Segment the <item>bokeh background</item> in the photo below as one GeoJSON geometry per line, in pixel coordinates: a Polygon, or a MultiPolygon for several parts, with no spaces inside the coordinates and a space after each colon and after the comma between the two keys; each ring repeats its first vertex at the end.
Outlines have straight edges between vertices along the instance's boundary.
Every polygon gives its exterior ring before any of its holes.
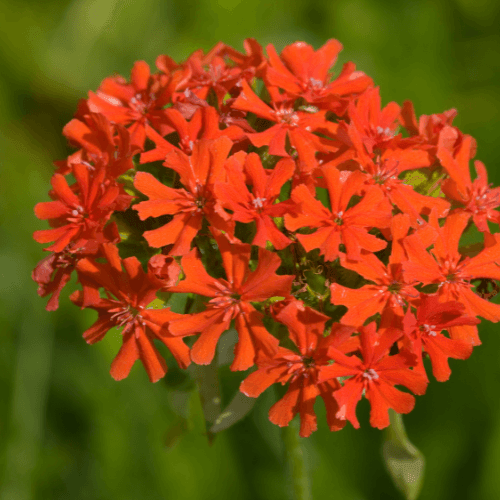
{"type": "MultiPolygon", "coordinates": [[[[64,158],[70,151],[60,131],[71,118],[78,100],[114,71],[128,77],[133,62],[142,58],[152,65],[157,55],[165,52],[180,62],[198,47],[206,50],[221,40],[241,50],[243,38],[254,37],[279,49],[299,39],[319,48],[328,38],[337,38],[345,45],[339,62],[352,60],[380,85],[383,102],[413,100],[417,114],[439,112],[454,107],[460,111],[455,123],[478,140],[478,157],[488,166],[492,182],[499,185],[500,75],[500,3],[495,0],[422,0],[416,1],[336,0],[252,0],[131,0],[0,0],[0,500],[79,500],[198,499],[285,500],[288,494],[282,459],[279,430],[265,418],[274,396],[266,393],[249,416],[216,438],[211,447],[196,429],[174,444],[172,427],[178,425],[175,380],[151,384],[138,364],[127,379],[117,384],[107,373],[118,344],[117,336],[89,347],[80,336],[93,320],[93,313],[84,314],[70,304],[65,290],[59,311],[47,313],[29,274],[43,256],[42,247],[31,240],[32,231],[47,227],[33,216],[34,203],[47,200],[53,160],[64,158]]],[[[486,324],[479,327],[483,343],[467,362],[451,360],[453,375],[448,383],[433,382],[405,421],[410,439],[425,454],[427,465],[422,500],[470,499],[485,500],[500,499],[500,327],[486,324]]],[[[367,500],[400,498],[384,469],[380,449],[383,433],[369,427],[366,400],[358,409],[362,428],[356,431],[349,425],[338,434],[327,431],[322,405],[318,403],[320,428],[304,445],[315,499],[367,500]]],[[[223,371],[223,383],[234,390],[242,377],[223,371]]]]}

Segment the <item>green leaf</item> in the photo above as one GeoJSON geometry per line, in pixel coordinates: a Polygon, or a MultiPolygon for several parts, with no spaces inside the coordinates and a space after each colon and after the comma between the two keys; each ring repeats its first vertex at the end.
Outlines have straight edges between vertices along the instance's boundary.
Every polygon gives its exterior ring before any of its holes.
{"type": "Polygon", "coordinates": [[[170,299],[168,303],[172,311],[178,313],[183,314],[185,311],[186,304],[190,295],[186,293],[174,293],[170,299]]]}
{"type": "Polygon", "coordinates": [[[428,196],[437,197],[442,197],[443,195],[440,186],[440,182],[443,178],[444,175],[442,169],[434,169],[432,172],[425,168],[423,169],[407,171],[402,176],[405,184],[412,186],[418,193],[428,196]]]}
{"type": "Polygon", "coordinates": [[[188,410],[189,418],[189,429],[202,434],[206,434],[206,428],[205,421],[202,404],[200,396],[199,391],[195,390],[191,392],[191,396],[189,400],[188,410]]]}
{"type": "Polygon", "coordinates": [[[416,500],[421,490],[424,476],[425,460],[422,454],[409,440],[405,432],[402,416],[389,408],[389,412],[391,424],[386,431],[386,437],[382,447],[382,454],[387,468],[395,485],[404,495],[407,500],[416,500]]]}
{"type": "Polygon", "coordinates": [[[165,301],[164,301],[160,298],[156,297],[147,307],[147,309],[162,309],[167,306],[166,305],[165,301]]]}
{"type": "Polygon", "coordinates": [[[201,365],[191,364],[188,370],[191,371],[197,383],[203,412],[206,422],[213,424],[221,412],[221,400],[219,384],[217,360],[215,358],[211,364],[205,366],[201,365]]]}
{"type": "Polygon", "coordinates": [[[243,418],[248,414],[255,404],[257,398],[251,398],[238,391],[235,395],[230,403],[217,417],[209,432],[214,434],[224,430],[230,427],[243,418]]]}
{"type": "Polygon", "coordinates": [[[222,334],[217,345],[217,363],[219,367],[231,364],[234,358],[234,352],[235,346],[238,340],[238,333],[234,327],[230,327],[227,331],[222,334]]]}

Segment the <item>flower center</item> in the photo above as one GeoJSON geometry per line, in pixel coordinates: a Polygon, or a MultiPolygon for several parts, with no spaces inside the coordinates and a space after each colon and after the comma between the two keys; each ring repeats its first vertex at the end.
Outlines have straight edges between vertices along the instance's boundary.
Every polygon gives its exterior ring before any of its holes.
{"type": "Polygon", "coordinates": [[[82,206],[78,205],[76,206],[74,206],[74,208],[70,213],[72,217],[72,218],[81,219],[85,218],[86,217],[85,210],[82,206]]]}
{"type": "Polygon", "coordinates": [[[305,356],[301,358],[305,368],[310,368],[315,366],[315,361],[313,357],[309,356],[305,356]]]}
{"type": "Polygon", "coordinates": [[[399,293],[401,289],[401,285],[400,283],[396,281],[392,281],[388,286],[387,289],[390,293],[394,294],[398,294],[399,293]]]}
{"type": "Polygon", "coordinates": [[[364,372],[362,376],[366,379],[369,380],[377,380],[379,377],[378,373],[373,369],[371,368],[364,372]]]}
{"type": "Polygon", "coordinates": [[[141,114],[146,114],[148,110],[147,108],[147,104],[143,101],[143,98],[140,93],[139,93],[130,99],[130,101],[131,107],[141,114]]]}
{"type": "Polygon", "coordinates": [[[500,204],[499,193],[490,191],[490,186],[483,186],[483,187],[475,189],[472,194],[471,199],[469,203],[469,209],[476,213],[491,210],[497,208],[500,204]]]}
{"type": "Polygon", "coordinates": [[[377,134],[383,136],[388,136],[392,137],[394,135],[389,127],[383,128],[381,126],[377,126],[376,129],[377,134]]]}
{"type": "Polygon", "coordinates": [[[275,110],[275,114],[278,120],[282,122],[291,126],[297,126],[299,122],[299,116],[294,112],[293,108],[287,108],[283,109],[275,110]]]}
{"type": "Polygon", "coordinates": [[[260,209],[263,208],[263,202],[264,202],[268,199],[264,198],[257,197],[258,198],[254,198],[252,201],[253,204],[256,209],[260,209]]]}
{"type": "Polygon", "coordinates": [[[339,225],[339,226],[343,224],[343,221],[342,216],[344,215],[343,211],[339,211],[336,215],[334,219],[335,224],[339,225]]]}
{"type": "Polygon", "coordinates": [[[312,77],[310,77],[309,82],[309,88],[314,91],[318,91],[323,88],[323,82],[312,77]]]}
{"type": "Polygon", "coordinates": [[[129,305],[125,306],[121,305],[121,306],[114,310],[113,314],[111,315],[110,319],[115,322],[116,326],[120,327],[134,322],[138,322],[144,325],[144,321],[140,314],[140,310],[133,307],[129,305]]]}
{"type": "Polygon", "coordinates": [[[437,325],[432,325],[424,324],[420,326],[420,330],[430,336],[436,336],[437,334],[436,330],[435,332],[436,326],[437,325]]]}

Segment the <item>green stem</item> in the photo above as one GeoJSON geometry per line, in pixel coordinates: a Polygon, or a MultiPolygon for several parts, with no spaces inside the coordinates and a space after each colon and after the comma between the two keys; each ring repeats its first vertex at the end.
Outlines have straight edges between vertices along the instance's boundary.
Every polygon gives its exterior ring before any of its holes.
{"type": "Polygon", "coordinates": [[[281,434],[284,447],[284,458],[287,477],[287,481],[291,486],[293,500],[312,500],[312,496],[310,488],[310,483],[298,432],[299,431],[297,422],[292,421],[288,426],[282,427],[281,434]]]}

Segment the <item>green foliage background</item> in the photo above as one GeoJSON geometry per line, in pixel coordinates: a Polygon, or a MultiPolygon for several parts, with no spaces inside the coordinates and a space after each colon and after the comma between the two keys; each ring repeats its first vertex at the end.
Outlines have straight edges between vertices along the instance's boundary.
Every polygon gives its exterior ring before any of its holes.
{"type": "MultiPolygon", "coordinates": [[[[409,0],[405,2],[365,0],[277,0],[273,2],[232,0],[71,0],[0,0],[0,295],[0,500],[77,500],[198,499],[285,500],[288,496],[278,430],[265,417],[275,395],[266,392],[248,417],[217,437],[210,447],[198,428],[169,447],[169,429],[178,422],[174,397],[168,395],[166,384],[176,384],[172,378],[152,385],[138,364],[128,379],[117,384],[108,374],[109,366],[119,344],[118,333],[95,346],[87,346],[80,335],[94,320],[93,312],[83,313],[70,304],[65,290],[60,310],[48,314],[29,273],[44,254],[30,236],[34,230],[47,227],[33,216],[33,204],[47,199],[53,159],[62,159],[70,151],[60,130],[71,118],[78,100],[114,71],[127,77],[134,61],[142,58],[152,65],[157,54],[166,53],[180,61],[200,46],[207,50],[220,39],[241,50],[244,37],[255,37],[264,45],[272,42],[278,50],[299,39],[318,47],[332,36],[345,44],[340,63],[351,59],[380,85],[383,101],[412,99],[418,114],[440,112],[455,106],[460,112],[455,123],[478,140],[478,158],[486,163],[493,182],[499,185],[500,73],[500,3],[494,0],[409,0]]],[[[482,342],[467,362],[452,360],[452,380],[443,384],[433,381],[405,422],[410,439],[425,454],[427,465],[422,500],[470,499],[489,500],[500,497],[500,334],[497,324],[480,326],[482,342]]],[[[399,497],[383,467],[380,450],[382,433],[368,426],[368,406],[364,400],[358,409],[362,428],[356,432],[350,425],[337,434],[327,431],[322,405],[318,403],[320,428],[304,445],[315,498],[362,500],[399,497]]],[[[223,383],[235,390],[242,376],[223,371],[223,383]]]]}

